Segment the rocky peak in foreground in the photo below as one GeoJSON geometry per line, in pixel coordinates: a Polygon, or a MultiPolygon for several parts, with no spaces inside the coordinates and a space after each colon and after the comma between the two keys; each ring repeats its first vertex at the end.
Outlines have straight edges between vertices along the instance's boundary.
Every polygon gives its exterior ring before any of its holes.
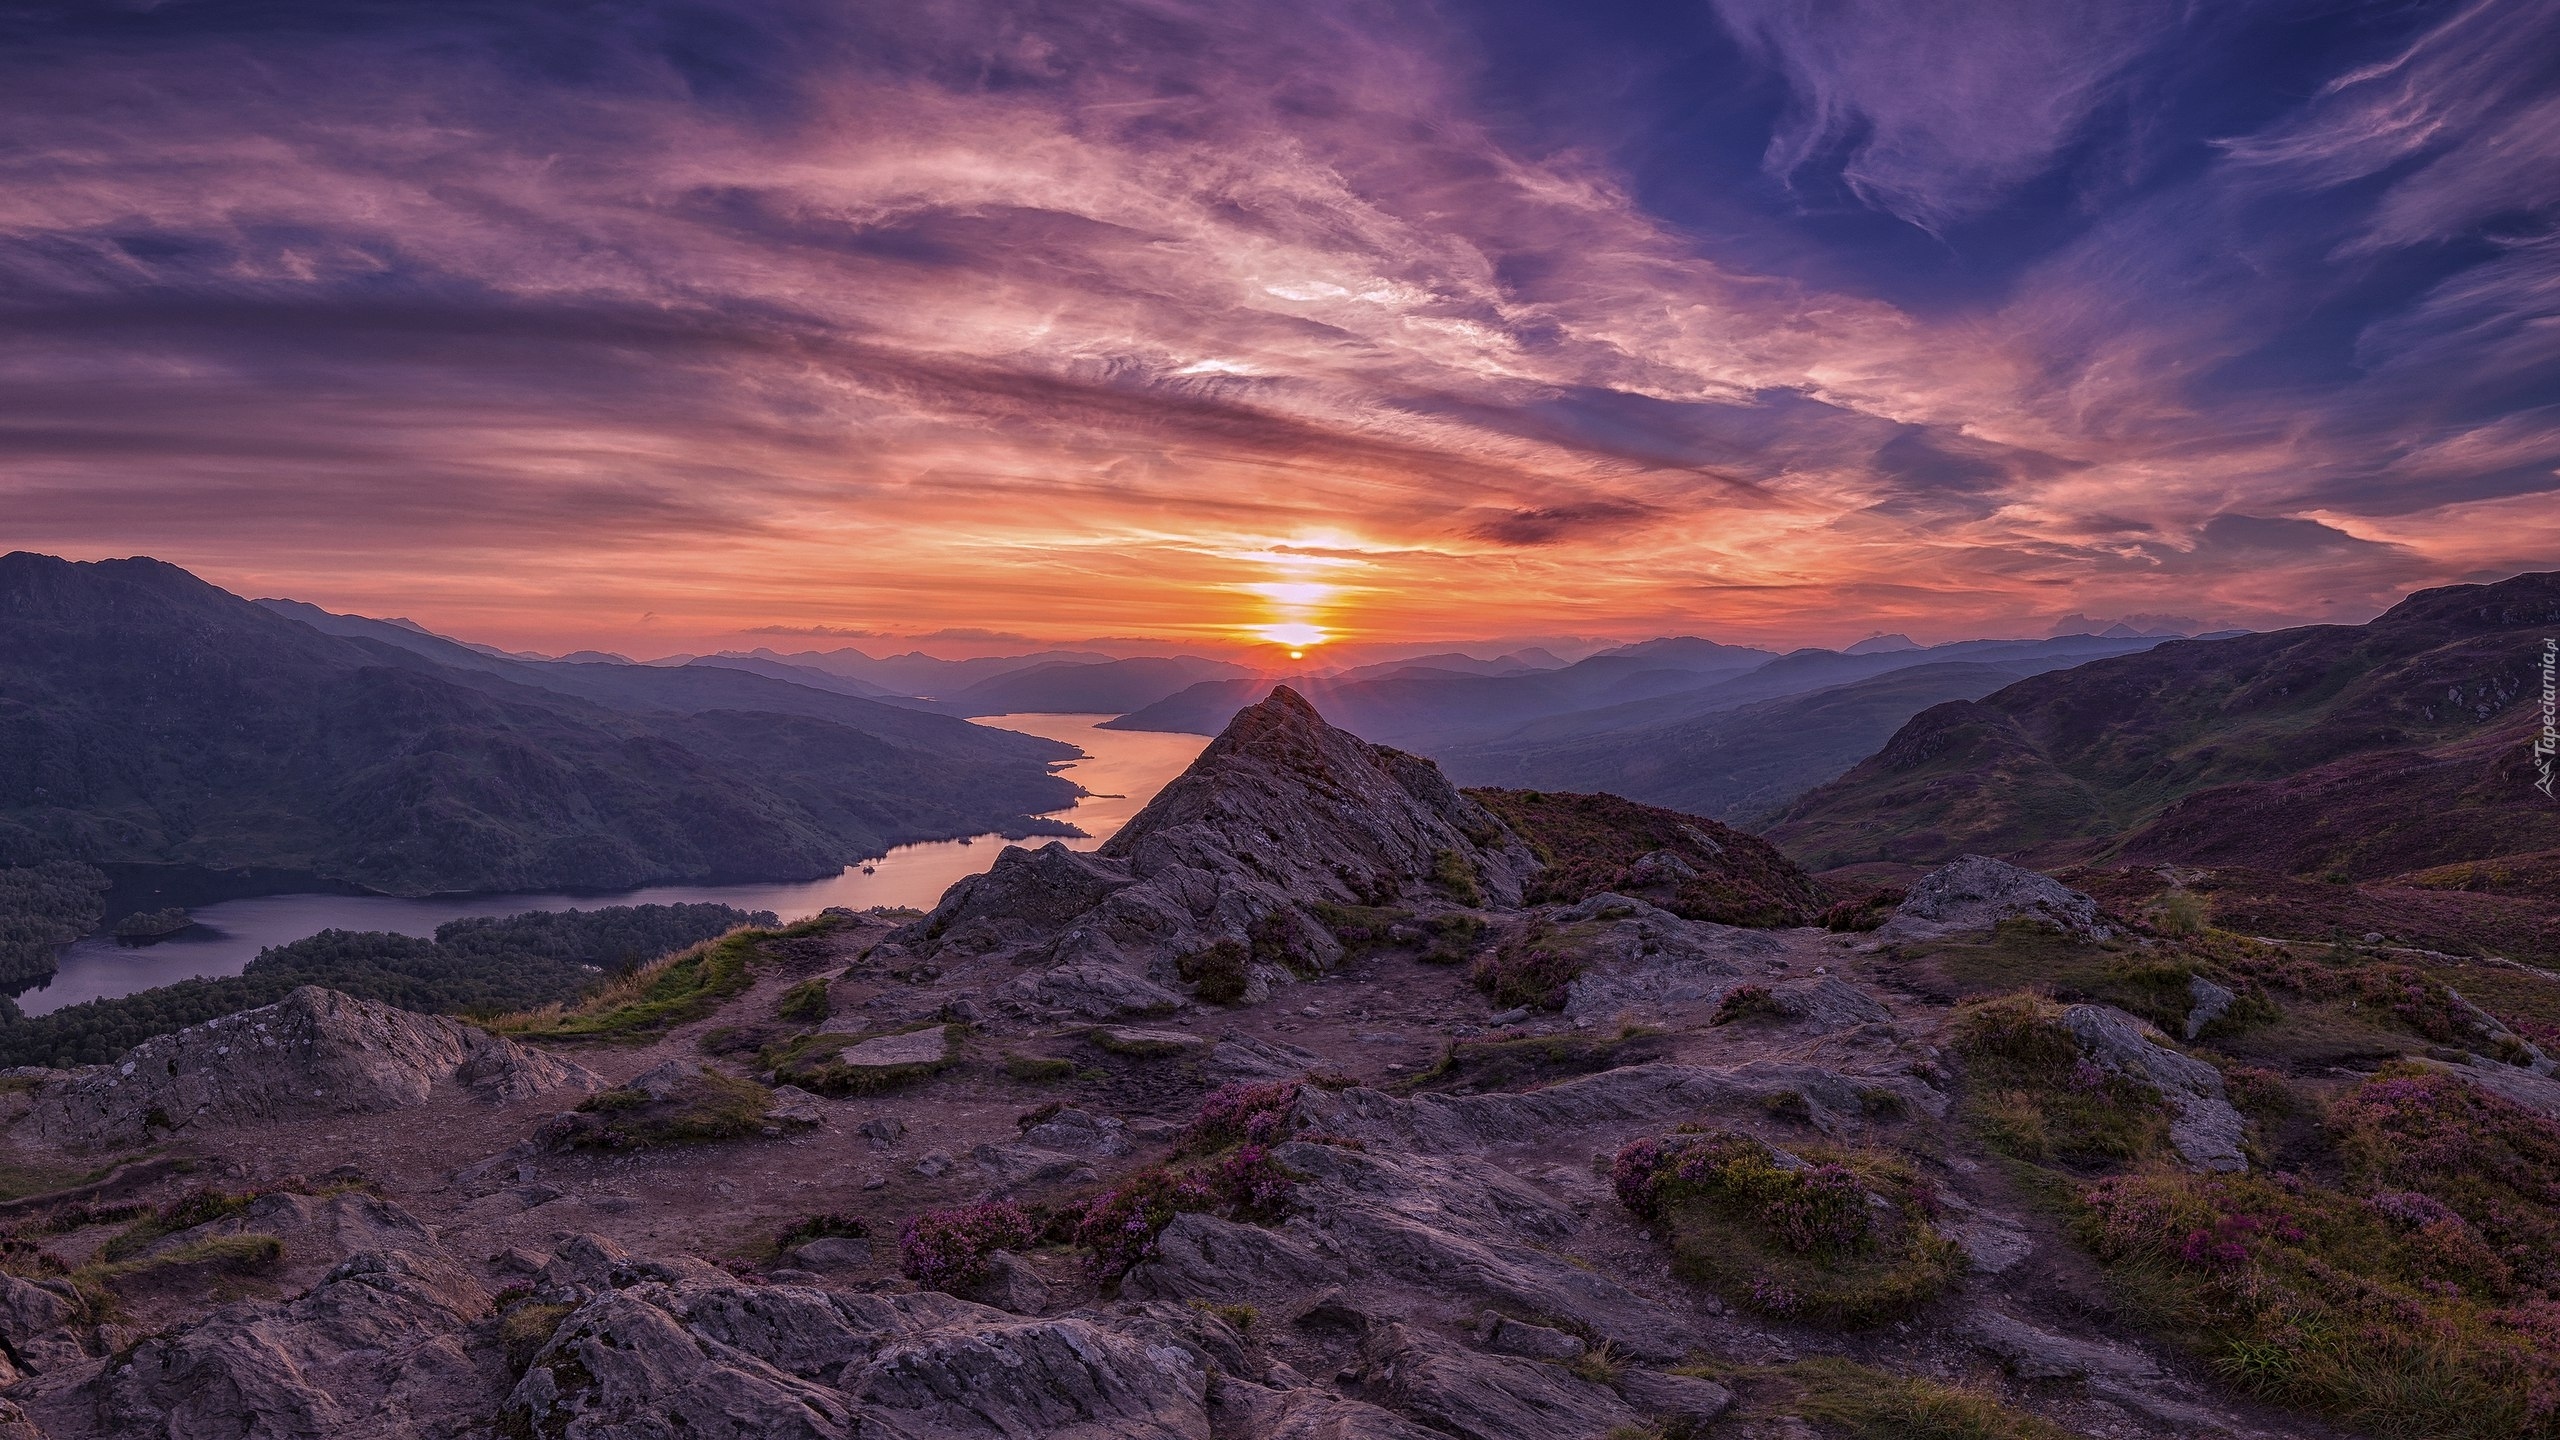
{"type": "Polygon", "coordinates": [[[1539,862],[1509,826],[1449,784],[1432,762],[1362,740],[1328,723],[1298,694],[1283,687],[1239,713],[1209,747],[1098,852],[1084,855],[1053,844],[1034,851],[1009,846],[987,872],[958,882],[928,917],[900,933],[895,942],[935,964],[1000,958],[1038,971],[1008,988],[1012,1000],[1104,1017],[1161,1010],[1204,983],[1257,995],[1294,974],[1325,973],[1342,960],[1345,942],[1325,914],[1346,908],[1516,906],[1539,862]]]}
{"type": "Polygon", "coordinates": [[[1097,853],[1128,862],[1141,877],[1185,868],[1216,873],[1250,872],[1298,897],[1380,905],[1431,887],[1478,891],[1489,904],[1518,905],[1522,879],[1538,863],[1503,822],[1451,785],[1431,761],[1366,741],[1325,721],[1297,692],[1281,685],[1268,698],[1239,712],[1198,758],[1097,853]]]}

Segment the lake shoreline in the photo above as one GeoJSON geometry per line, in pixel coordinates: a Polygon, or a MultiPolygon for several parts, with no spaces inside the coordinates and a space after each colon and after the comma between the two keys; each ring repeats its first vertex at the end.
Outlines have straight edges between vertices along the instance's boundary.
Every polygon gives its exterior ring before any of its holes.
{"type": "Polygon", "coordinates": [[[54,973],[4,993],[29,1017],[192,979],[238,975],[259,951],[331,929],[386,931],[430,938],[439,924],[460,919],[628,905],[718,903],[795,920],[835,906],[930,908],[954,882],[986,869],[1008,843],[1049,840],[1088,850],[1106,841],[1206,746],[1205,737],[1098,731],[1106,715],[1024,715],[981,720],[1076,745],[1084,754],[1066,765],[1083,792],[1069,809],[1036,818],[1041,825],[908,843],[812,877],[661,884],[610,890],[474,891],[428,896],[397,896],[297,872],[134,862],[102,867],[115,882],[101,927],[58,951],[54,973]],[[136,945],[115,938],[112,925],[125,913],[173,907],[186,909],[195,923],[156,942],[136,945]]]}

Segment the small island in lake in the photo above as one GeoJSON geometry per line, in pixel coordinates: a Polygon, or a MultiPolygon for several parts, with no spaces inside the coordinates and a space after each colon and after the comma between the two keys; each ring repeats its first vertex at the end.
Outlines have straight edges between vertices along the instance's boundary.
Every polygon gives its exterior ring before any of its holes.
{"type": "Polygon", "coordinates": [[[192,926],[195,922],[183,907],[170,907],[158,910],[134,912],[116,922],[113,933],[119,941],[134,944],[147,944],[166,938],[192,926]]]}

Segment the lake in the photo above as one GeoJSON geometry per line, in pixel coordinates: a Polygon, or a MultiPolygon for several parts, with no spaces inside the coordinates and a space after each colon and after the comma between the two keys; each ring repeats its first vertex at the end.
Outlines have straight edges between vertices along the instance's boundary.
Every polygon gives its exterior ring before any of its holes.
{"type": "MultiPolygon", "coordinates": [[[[621,905],[711,902],[774,912],[787,923],[831,907],[930,906],[957,880],[986,869],[1008,841],[992,835],[908,845],[824,879],[760,884],[660,886],[613,894],[530,893],[412,898],[295,892],[227,900],[190,908],[196,925],[157,944],[133,948],[99,934],[65,947],[54,978],[15,997],[22,1012],[36,1016],[88,1000],[116,997],[190,978],[239,974],[261,950],[330,929],[394,932],[427,937],[446,920],[621,905]]],[[[1096,847],[1126,823],[1209,743],[1205,736],[1100,730],[1110,715],[1046,715],[988,716],[977,722],[1070,743],[1086,752],[1059,772],[1093,793],[1051,817],[1073,822],[1089,835],[1060,842],[1078,850],[1096,847]]]]}

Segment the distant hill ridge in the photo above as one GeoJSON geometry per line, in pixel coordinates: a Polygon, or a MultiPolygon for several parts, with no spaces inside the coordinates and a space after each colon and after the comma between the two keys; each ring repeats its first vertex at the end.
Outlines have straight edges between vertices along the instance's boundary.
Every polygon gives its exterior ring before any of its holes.
{"type": "Polygon", "coordinates": [[[1769,833],[1815,869],[1875,861],[1928,865],[1971,851],[2051,862],[2093,858],[2242,865],[2349,881],[2560,847],[2560,811],[2534,790],[2529,737],[2539,729],[2539,646],[2560,624],[2560,571],[2418,592],[2365,626],[2315,626],[2228,638],[2188,640],[2028,679],[1979,698],[1938,704],[1914,716],[1873,756],[1788,809],[1769,833]]]}
{"type": "Polygon", "coordinates": [[[0,864],[69,859],[291,869],[393,893],[569,888],[607,890],[659,882],[815,877],[901,842],[982,832],[1056,833],[1061,827],[1031,817],[1071,802],[1076,787],[1048,771],[1073,751],[1054,742],[735,670],[518,662],[383,622],[357,621],[335,635],[223,591],[174,566],[144,558],[79,564],[23,551],[0,558],[0,864]]]}

